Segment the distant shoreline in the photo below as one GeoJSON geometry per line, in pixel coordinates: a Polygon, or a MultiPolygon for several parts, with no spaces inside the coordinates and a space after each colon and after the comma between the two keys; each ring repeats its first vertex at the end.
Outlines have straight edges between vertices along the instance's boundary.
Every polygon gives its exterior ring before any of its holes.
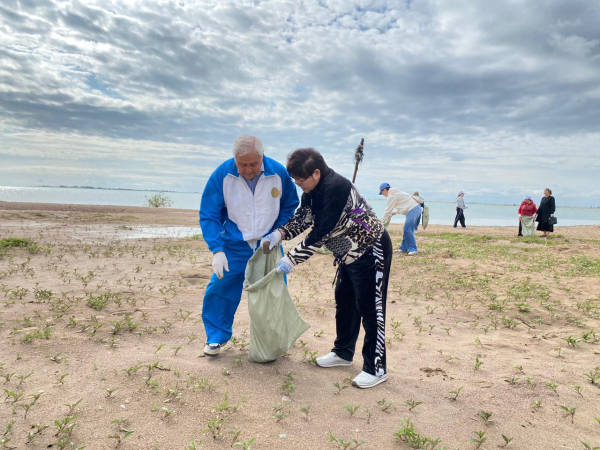
{"type": "Polygon", "coordinates": [[[102,190],[127,191],[144,192],[153,192],[176,193],[188,193],[199,194],[199,192],[191,191],[178,191],[168,190],[146,189],[120,188],[109,188],[89,186],[71,186],[61,185],[57,186],[45,185],[40,185],[38,186],[28,186],[34,188],[51,188],[74,189],[79,189],[102,190]]]}
{"type": "MultiPolygon", "coordinates": [[[[201,192],[193,191],[179,191],[171,190],[149,189],[118,188],[112,187],[79,186],[75,185],[74,186],[60,185],[56,186],[48,185],[41,185],[37,186],[0,186],[0,188],[4,187],[11,188],[31,188],[74,189],[98,190],[113,191],[146,192],[160,192],[168,194],[171,193],[194,194],[201,195],[201,192]]],[[[501,206],[505,206],[518,208],[521,203],[495,203],[468,201],[467,204],[472,205],[501,206]]],[[[561,209],[576,209],[599,210],[600,206],[571,206],[559,204],[556,206],[561,209]]],[[[450,204],[456,203],[453,201],[431,200],[425,202],[433,203],[450,204]]],[[[382,197],[368,197],[367,200],[386,200],[382,197]]]]}
{"type": "MultiPolygon", "coordinates": [[[[132,215],[139,214],[144,216],[151,215],[162,218],[157,223],[163,223],[167,217],[175,217],[182,215],[189,218],[182,222],[166,221],[168,225],[191,226],[196,224],[198,219],[198,209],[180,208],[158,208],[146,206],[108,205],[75,204],[53,203],[0,201],[0,212],[19,211],[36,214],[49,212],[62,213],[76,212],[83,213],[115,214],[132,215]]],[[[518,224],[515,218],[514,223],[500,224],[487,224],[469,225],[468,231],[460,229],[456,232],[470,232],[477,229],[516,229],[518,224]]],[[[564,230],[574,228],[591,228],[600,230],[600,224],[579,224],[569,225],[561,224],[557,234],[562,234],[564,230]]],[[[427,230],[438,228],[445,230],[454,230],[450,224],[430,222],[427,230]]],[[[391,223],[390,227],[402,227],[403,223],[391,223]]],[[[35,215],[34,217],[42,218],[44,215],[35,215]]],[[[0,213],[0,219],[4,216],[0,213]]],[[[143,221],[139,223],[148,223],[143,221]]]]}
{"type": "MultiPolygon", "coordinates": [[[[521,203],[505,204],[492,203],[478,202],[468,202],[468,205],[477,205],[498,206],[502,206],[519,207],[521,203]]],[[[557,207],[563,209],[563,208],[568,209],[600,209],[600,206],[568,206],[559,204],[557,207]]],[[[429,203],[437,203],[452,204],[456,202],[452,201],[444,201],[430,200],[429,203]]]]}

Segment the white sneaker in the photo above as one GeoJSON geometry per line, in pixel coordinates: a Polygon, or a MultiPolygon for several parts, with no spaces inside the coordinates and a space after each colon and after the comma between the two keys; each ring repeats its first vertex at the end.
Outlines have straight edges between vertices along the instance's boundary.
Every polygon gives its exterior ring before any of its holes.
{"type": "Polygon", "coordinates": [[[365,389],[373,387],[377,385],[386,381],[387,379],[387,373],[380,376],[372,375],[363,371],[352,380],[352,385],[353,385],[359,388],[365,389]]]}
{"type": "Polygon", "coordinates": [[[221,345],[216,343],[207,343],[205,346],[204,350],[204,354],[207,356],[212,356],[210,357],[216,356],[220,353],[221,349],[221,345]]]}
{"type": "Polygon", "coordinates": [[[417,254],[416,250],[415,252],[408,252],[407,255],[409,256],[413,256],[417,255],[417,254]]]}
{"type": "Polygon", "coordinates": [[[353,363],[351,362],[340,358],[336,353],[332,352],[316,359],[317,365],[321,367],[349,366],[353,363]]]}

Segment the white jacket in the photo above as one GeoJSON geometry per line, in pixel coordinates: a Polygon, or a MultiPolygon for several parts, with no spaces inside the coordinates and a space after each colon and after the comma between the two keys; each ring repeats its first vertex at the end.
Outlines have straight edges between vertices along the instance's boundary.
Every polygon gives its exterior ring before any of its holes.
{"type": "Polygon", "coordinates": [[[203,192],[200,209],[200,223],[204,239],[213,253],[223,250],[226,245],[230,250],[234,247],[249,247],[254,250],[257,241],[274,229],[285,224],[293,214],[299,202],[296,187],[284,166],[268,157],[263,156],[264,171],[256,185],[254,195],[238,171],[233,158],[224,162],[213,172],[203,192]]]}
{"type": "Polygon", "coordinates": [[[387,205],[382,218],[382,222],[385,223],[391,219],[392,214],[396,209],[398,213],[405,215],[416,206],[420,205],[413,197],[413,196],[396,188],[390,188],[388,192],[387,205]]]}

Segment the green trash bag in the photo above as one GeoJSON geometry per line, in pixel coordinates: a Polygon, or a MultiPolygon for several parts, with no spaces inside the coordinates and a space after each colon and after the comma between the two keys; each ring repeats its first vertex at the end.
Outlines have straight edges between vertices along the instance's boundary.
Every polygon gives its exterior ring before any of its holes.
{"type": "Polygon", "coordinates": [[[429,221],[429,207],[425,205],[423,205],[422,218],[422,226],[424,230],[426,229],[429,221]]]}
{"type": "Polygon", "coordinates": [[[276,272],[277,264],[282,255],[277,251],[272,251],[266,255],[260,247],[248,262],[245,274],[244,288],[248,293],[248,305],[251,324],[250,333],[249,361],[261,363],[269,362],[286,353],[303,333],[310,327],[301,317],[290,296],[282,274],[276,272]]]}

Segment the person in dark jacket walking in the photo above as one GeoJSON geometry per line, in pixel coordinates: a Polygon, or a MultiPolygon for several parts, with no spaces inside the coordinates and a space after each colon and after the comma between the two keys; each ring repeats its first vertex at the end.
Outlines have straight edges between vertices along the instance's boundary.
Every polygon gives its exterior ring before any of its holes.
{"type": "Polygon", "coordinates": [[[393,249],[391,239],[377,215],[351,182],[328,167],[321,154],[312,148],[294,150],[288,157],[287,166],[288,172],[303,191],[300,207],[289,221],[266,237],[272,246],[278,245],[281,239],[292,239],[312,227],[301,243],[289,251],[279,262],[278,271],[287,274],[296,266],[309,258],[323,245],[332,252],[338,269],[335,282],[336,320],[336,337],[332,352],[315,360],[320,367],[349,366],[352,362],[362,320],[365,335],[362,352],[363,358],[362,372],[353,379],[352,384],[360,388],[370,388],[387,380],[385,329],[386,300],[393,249]]]}
{"type": "Polygon", "coordinates": [[[464,198],[465,192],[461,190],[458,194],[456,201],[457,203],[456,214],[453,227],[456,228],[459,221],[460,221],[462,228],[466,228],[465,218],[464,214],[464,210],[469,208],[464,204],[464,198]]]}
{"type": "Polygon", "coordinates": [[[555,210],[555,200],[552,194],[552,190],[547,187],[544,191],[544,196],[541,200],[537,212],[536,220],[538,223],[537,230],[543,232],[543,236],[546,237],[552,232],[554,231],[552,222],[550,224],[549,218],[554,216],[555,210]]]}

